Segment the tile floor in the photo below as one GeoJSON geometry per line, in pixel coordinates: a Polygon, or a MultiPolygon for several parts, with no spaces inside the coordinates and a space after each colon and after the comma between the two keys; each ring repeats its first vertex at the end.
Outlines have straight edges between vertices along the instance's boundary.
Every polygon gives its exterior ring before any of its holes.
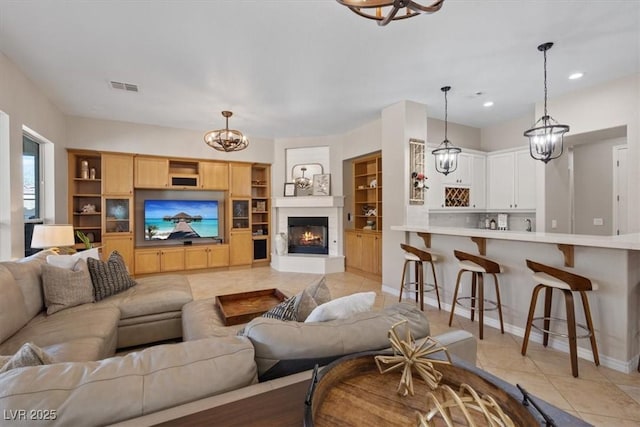
{"type": "MultiPolygon", "coordinates": [[[[596,426],[640,426],[640,373],[624,374],[601,366],[597,367],[591,362],[579,358],[580,378],[571,377],[569,358],[567,354],[530,342],[527,357],[520,355],[522,339],[507,333],[502,336],[497,329],[485,327],[484,340],[478,342],[478,366],[511,383],[519,383],[533,394],[596,426]]],[[[289,295],[294,295],[319,276],[311,274],[278,272],[267,267],[194,274],[188,275],[195,300],[243,290],[253,290],[276,287],[289,295]]],[[[380,308],[396,302],[398,297],[381,292],[381,283],[349,273],[327,274],[327,282],[334,298],[358,292],[373,291],[377,292],[376,307],[380,308]]],[[[437,334],[449,329],[448,322],[449,313],[429,306],[425,309],[431,324],[432,333],[437,334]]],[[[477,335],[477,324],[456,316],[453,327],[462,328],[477,335]]]]}

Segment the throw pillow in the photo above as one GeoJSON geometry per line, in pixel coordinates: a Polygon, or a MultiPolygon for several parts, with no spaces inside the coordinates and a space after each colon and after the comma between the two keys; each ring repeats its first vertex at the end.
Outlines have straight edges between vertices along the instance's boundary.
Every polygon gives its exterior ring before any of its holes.
{"type": "Polygon", "coordinates": [[[62,268],[73,269],[79,259],[87,260],[89,258],[100,259],[99,251],[98,248],[93,248],[87,250],[81,251],[71,255],[48,255],[46,258],[47,263],[54,266],[62,268]]]}
{"type": "Polygon", "coordinates": [[[320,322],[338,319],[346,319],[357,313],[371,310],[375,301],[376,292],[364,292],[350,295],[332,300],[317,307],[310,313],[305,322],[320,322]]]}
{"type": "Polygon", "coordinates": [[[61,268],[47,264],[42,264],[42,274],[44,298],[44,302],[47,309],[47,314],[49,315],[61,310],[94,301],[93,288],[92,283],[87,264],[83,259],[79,259],[72,269],[61,268]]]}
{"type": "Polygon", "coordinates": [[[294,296],[287,299],[277,305],[270,310],[263,314],[262,317],[271,318],[288,321],[296,321],[296,315],[295,306],[297,298],[294,296]]]}
{"type": "Polygon", "coordinates": [[[99,301],[109,296],[116,294],[136,285],[136,283],[129,275],[123,258],[117,251],[113,251],[106,262],[101,261],[93,258],[88,258],[87,261],[91,278],[93,285],[95,300],[99,301]]]}
{"type": "Polygon", "coordinates": [[[4,357],[0,356],[0,374],[16,368],[31,366],[37,366],[51,363],[49,358],[42,349],[31,343],[25,343],[14,356],[4,357]]]}
{"type": "Polygon", "coordinates": [[[298,321],[304,321],[313,310],[318,306],[331,300],[331,297],[329,289],[326,284],[326,279],[324,276],[309,286],[297,295],[296,310],[296,317],[298,321]]]}

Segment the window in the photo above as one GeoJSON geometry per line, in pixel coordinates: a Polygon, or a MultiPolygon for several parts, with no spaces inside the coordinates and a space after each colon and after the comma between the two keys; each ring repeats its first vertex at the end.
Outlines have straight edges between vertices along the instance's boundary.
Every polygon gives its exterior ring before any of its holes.
{"type": "Polygon", "coordinates": [[[42,218],[41,211],[41,196],[40,191],[41,171],[40,167],[41,163],[41,159],[40,144],[28,136],[24,134],[23,139],[23,193],[24,215],[24,220],[32,220],[42,218]]]}

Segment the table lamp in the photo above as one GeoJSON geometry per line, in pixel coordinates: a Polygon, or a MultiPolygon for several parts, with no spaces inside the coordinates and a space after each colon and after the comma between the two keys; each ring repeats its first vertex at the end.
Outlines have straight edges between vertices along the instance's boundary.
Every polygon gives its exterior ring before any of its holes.
{"type": "Polygon", "coordinates": [[[43,248],[50,249],[57,253],[60,252],[59,247],[69,247],[75,245],[74,233],[73,226],[68,224],[38,224],[34,226],[31,244],[31,248],[43,248]]]}

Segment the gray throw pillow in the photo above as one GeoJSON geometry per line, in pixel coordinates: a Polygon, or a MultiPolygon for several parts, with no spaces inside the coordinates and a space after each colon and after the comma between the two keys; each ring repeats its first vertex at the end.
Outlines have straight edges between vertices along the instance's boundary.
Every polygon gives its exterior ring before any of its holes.
{"type": "Polygon", "coordinates": [[[315,282],[310,285],[297,295],[296,308],[295,306],[297,322],[298,321],[304,322],[308,316],[316,307],[325,303],[331,300],[331,297],[329,289],[326,284],[326,278],[323,276],[315,282]]]}
{"type": "Polygon", "coordinates": [[[93,258],[88,258],[87,262],[94,290],[95,300],[99,301],[109,296],[114,295],[136,285],[136,283],[129,275],[123,258],[117,251],[113,251],[106,262],[101,261],[93,258]]]}
{"type": "Polygon", "coordinates": [[[0,374],[8,371],[12,369],[30,366],[37,366],[51,363],[49,358],[42,349],[31,343],[25,343],[18,351],[17,353],[12,356],[7,357],[3,356],[0,356],[0,374]]]}
{"type": "Polygon", "coordinates": [[[87,264],[83,259],[79,259],[71,269],[57,267],[53,265],[47,264],[42,264],[42,278],[43,284],[44,300],[48,315],[64,309],[87,303],[92,303],[94,299],[92,283],[87,264]]]}

